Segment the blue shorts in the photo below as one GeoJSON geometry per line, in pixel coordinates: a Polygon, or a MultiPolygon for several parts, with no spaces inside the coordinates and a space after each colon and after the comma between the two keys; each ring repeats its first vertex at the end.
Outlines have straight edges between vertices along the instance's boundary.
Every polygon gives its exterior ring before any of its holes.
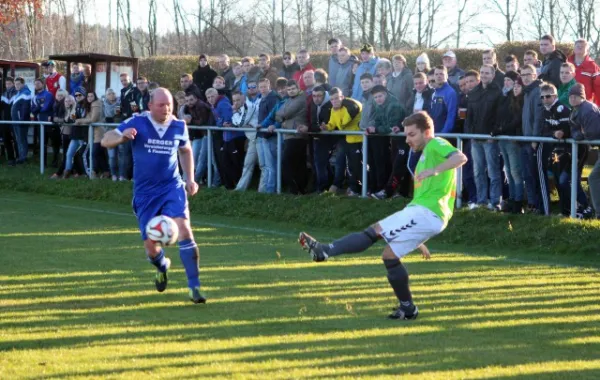
{"type": "Polygon", "coordinates": [[[134,195],[132,202],[133,210],[138,220],[140,232],[143,240],[147,239],[146,231],[146,226],[151,219],[158,215],[164,215],[173,218],[183,218],[188,219],[189,215],[186,192],[183,186],[177,188],[160,195],[134,195]]]}

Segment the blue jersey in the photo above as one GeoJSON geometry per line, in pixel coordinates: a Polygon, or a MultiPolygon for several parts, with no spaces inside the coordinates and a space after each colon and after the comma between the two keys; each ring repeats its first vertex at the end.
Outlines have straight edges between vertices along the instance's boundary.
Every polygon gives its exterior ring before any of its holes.
{"type": "Polygon", "coordinates": [[[122,123],[117,129],[120,133],[129,128],[135,128],[137,132],[135,139],[131,141],[134,167],[134,196],[141,195],[162,195],[169,191],[182,187],[183,183],[178,171],[178,148],[186,145],[189,140],[188,132],[185,122],[171,116],[163,125],[152,119],[148,111],[129,119],[122,123]]]}

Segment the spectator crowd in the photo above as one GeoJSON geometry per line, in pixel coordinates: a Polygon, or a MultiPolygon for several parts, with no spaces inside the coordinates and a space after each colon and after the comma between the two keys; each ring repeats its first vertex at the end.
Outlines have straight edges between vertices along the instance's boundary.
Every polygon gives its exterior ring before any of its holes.
{"type": "MultiPolygon", "coordinates": [[[[463,168],[463,194],[470,210],[482,207],[494,211],[550,215],[550,177],[558,191],[560,212],[569,216],[571,182],[576,181],[578,214],[582,218],[600,217],[600,159],[588,177],[589,199],[581,184],[583,168],[588,158],[589,147],[582,143],[575,158],[565,139],[589,140],[600,139],[600,69],[589,55],[587,41],[575,40],[574,53],[568,57],[557,48],[551,34],[540,39],[540,54],[530,49],[520,59],[512,54],[499,61],[494,50],[484,50],[479,70],[462,70],[453,51],[446,52],[439,64],[432,65],[426,53],[419,55],[413,68],[401,53],[390,59],[379,58],[371,45],[364,44],[357,58],[336,38],[329,40],[330,59],[326,68],[313,67],[309,51],[284,52],[282,68],[272,67],[269,55],[260,53],[257,61],[249,56],[233,64],[227,55],[218,56],[218,69],[212,68],[206,55],[199,55],[198,67],[193,73],[180,75],[180,89],[174,92],[174,115],[189,125],[253,129],[249,131],[226,130],[212,133],[212,151],[205,130],[190,129],[197,183],[205,183],[210,170],[213,186],[242,191],[253,185],[254,171],[259,169],[258,192],[276,192],[277,129],[293,131],[283,135],[282,178],[286,191],[297,194],[330,192],[358,196],[362,185],[363,139],[368,139],[368,194],[375,199],[411,196],[411,181],[421,153],[411,151],[403,137],[393,135],[401,132],[404,118],[417,111],[426,111],[433,118],[436,133],[464,133],[493,136],[553,137],[553,143],[532,143],[487,139],[465,140],[462,148],[470,160],[463,168]],[[364,132],[345,136],[322,134],[334,130],[364,132]],[[571,160],[577,160],[579,172],[577,178],[571,178],[571,160]],[[213,155],[209,168],[209,150],[213,155]]],[[[0,111],[1,120],[24,121],[51,121],[53,125],[45,127],[45,141],[39,141],[38,128],[34,128],[34,148],[42,144],[51,146],[52,156],[49,165],[56,168],[53,179],[88,176],[126,181],[132,178],[132,153],[129,143],[107,150],[99,144],[106,129],[95,126],[93,136],[88,136],[88,125],[96,122],[117,123],[147,110],[151,91],[159,86],[144,77],[132,78],[127,74],[120,75],[122,90],[108,89],[100,99],[91,87],[91,65],[72,64],[70,79],[57,72],[55,61],[43,63],[43,77],[36,79],[33,95],[22,78],[5,78],[0,111]],[[94,166],[89,168],[90,148],[94,166]]],[[[26,162],[28,155],[28,126],[0,125],[7,164],[14,166],[26,162]]]]}

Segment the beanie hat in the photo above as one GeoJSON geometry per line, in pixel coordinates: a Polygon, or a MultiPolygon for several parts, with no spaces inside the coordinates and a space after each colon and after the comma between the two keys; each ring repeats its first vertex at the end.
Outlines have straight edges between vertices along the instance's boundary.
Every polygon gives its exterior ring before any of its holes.
{"type": "Polygon", "coordinates": [[[583,85],[579,83],[577,83],[571,87],[569,91],[569,96],[573,96],[572,95],[578,96],[584,99],[586,98],[585,91],[585,89],[583,85]]]}
{"type": "Polygon", "coordinates": [[[520,76],[517,72],[511,71],[509,71],[505,73],[505,77],[510,79],[514,82],[517,82],[520,77],[520,76]]]}
{"type": "Polygon", "coordinates": [[[428,68],[430,65],[430,61],[428,56],[427,53],[423,52],[417,57],[416,62],[417,64],[423,62],[421,63],[425,63],[428,68]]]}

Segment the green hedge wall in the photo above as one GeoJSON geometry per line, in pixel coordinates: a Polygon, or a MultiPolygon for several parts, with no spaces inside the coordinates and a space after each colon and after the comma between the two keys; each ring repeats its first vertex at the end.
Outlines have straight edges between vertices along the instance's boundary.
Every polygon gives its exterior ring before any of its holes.
{"type": "MultiPolygon", "coordinates": [[[[173,90],[179,90],[179,76],[184,73],[191,73],[197,68],[197,56],[165,56],[140,59],[139,74],[148,77],[150,81],[157,81],[160,85],[173,90]]],[[[424,50],[415,50],[380,52],[376,55],[389,59],[394,55],[400,53],[406,57],[410,67],[414,69],[417,56],[424,51],[428,54],[432,65],[440,63],[443,55],[447,49],[426,49],[424,50]]],[[[536,40],[528,42],[509,42],[495,46],[499,61],[502,62],[504,57],[509,54],[514,54],[522,61],[523,54],[526,50],[531,49],[539,52],[539,44],[536,40]]],[[[483,49],[453,49],[457,56],[459,66],[465,69],[478,69],[481,64],[483,49]]],[[[311,52],[311,60],[314,66],[327,69],[329,54],[325,52],[311,52]]],[[[559,44],[558,48],[568,55],[572,53],[573,44],[559,44]]],[[[282,66],[281,56],[271,58],[273,63],[277,68],[282,66]]],[[[216,56],[209,58],[209,63],[216,69],[216,56]]],[[[231,57],[232,62],[239,61],[238,57],[231,57]]],[[[358,55],[359,51],[352,52],[358,55]]]]}

